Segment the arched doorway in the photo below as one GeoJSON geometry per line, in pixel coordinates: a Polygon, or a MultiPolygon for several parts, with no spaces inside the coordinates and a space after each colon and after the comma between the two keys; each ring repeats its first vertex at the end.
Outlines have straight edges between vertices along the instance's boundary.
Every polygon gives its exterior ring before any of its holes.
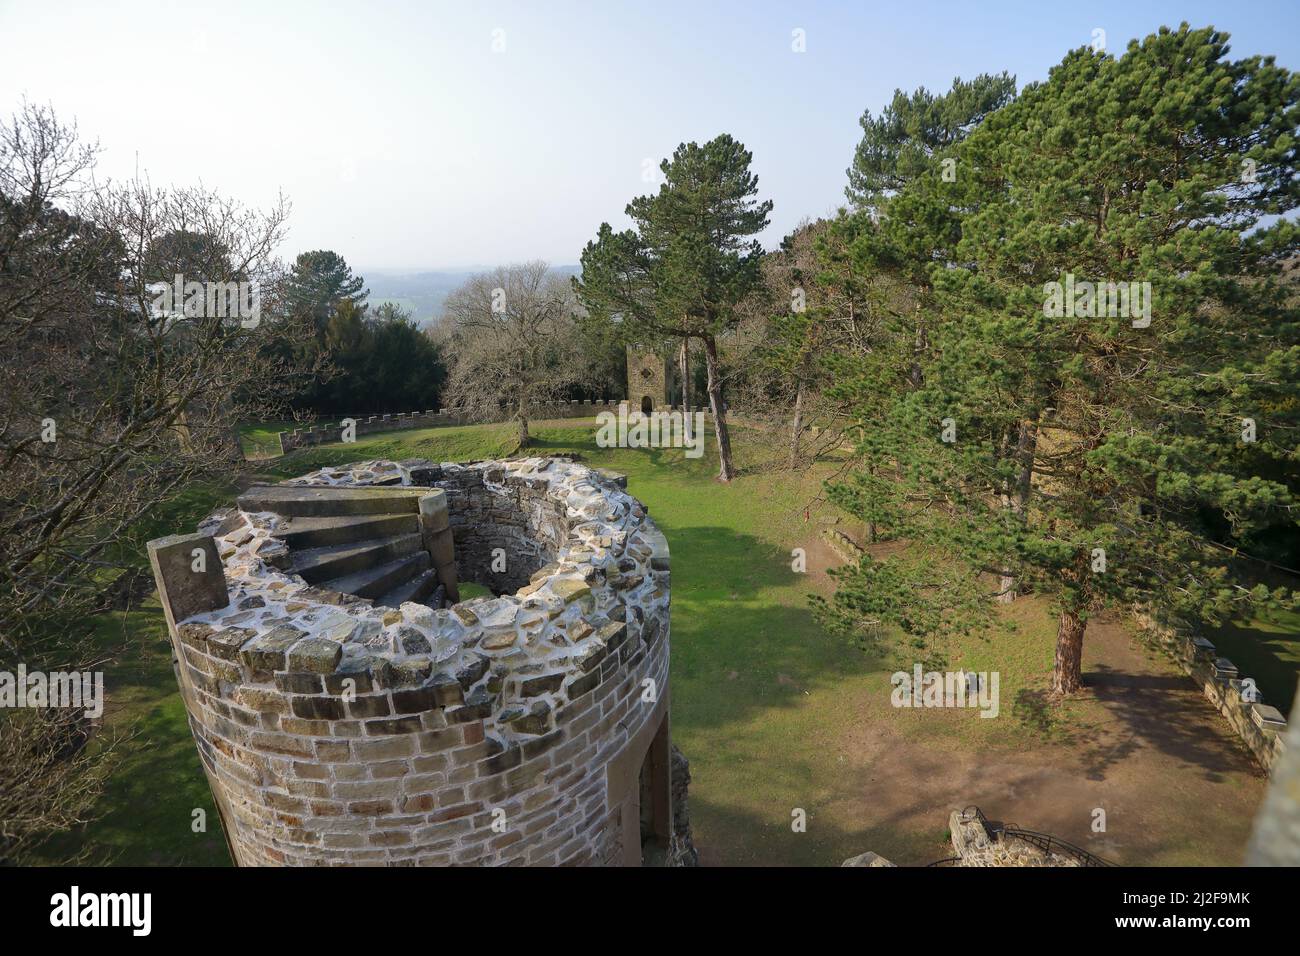
{"type": "Polygon", "coordinates": [[[641,404],[641,413],[644,415],[650,415],[653,410],[653,404],[650,396],[647,395],[642,397],[641,404]]]}
{"type": "Polygon", "coordinates": [[[668,720],[665,713],[645,754],[638,776],[638,813],[641,865],[663,866],[671,851],[672,829],[671,798],[671,758],[668,720]]]}

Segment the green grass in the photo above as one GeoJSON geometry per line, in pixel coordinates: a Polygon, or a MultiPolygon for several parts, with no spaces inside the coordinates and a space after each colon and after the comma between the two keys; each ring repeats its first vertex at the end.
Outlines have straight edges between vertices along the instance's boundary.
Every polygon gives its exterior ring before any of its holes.
{"type": "Polygon", "coordinates": [[[231,865],[213,800],[187,722],[173,671],[165,621],[155,596],[138,610],[98,615],[94,635],[98,647],[113,660],[106,672],[104,727],[91,746],[117,738],[114,766],[98,808],[101,815],[86,831],[61,836],[45,848],[52,860],[62,859],[80,850],[89,851],[88,862],[121,865],[231,865]],[[195,810],[201,810],[206,829],[195,832],[195,810]]]}
{"type": "Polygon", "coordinates": [[[268,457],[280,454],[279,433],[283,431],[291,431],[296,427],[303,427],[298,423],[287,420],[281,421],[242,426],[239,431],[241,445],[245,457],[252,459],[268,457]]]}
{"type": "MultiPolygon", "coordinates": [[[[889,706],[889,675],[899,665],[874,657],[817,626],[808,607],[809,589],[828,586],[791,569],[791,549],[817,546],[819,523],[832,517],[825,507],[804,508],[818,496],[818,475],[795,476],[757,469],[761,446],[742,428],[734,438],[741,475],[728,486],[716,482],[716,455],[690,460],[678,450],[597,449],[592,423],[568,421],[535,426],[533,454],[576,452],[586,463],[627,473],[629,492],[644,502],[670,541],[672,556],[672,723],[674,740],[692,761],[691,814],[698,841],[714,862],[833,865],[868,848],[914,861],[943,857],[943,817],[935,817],[932,829],[892,825],[865,812],[850,782],[870,779],[871,769],[854,750],[854,736],[887,725],[903,739],[957,750],[1012,754],[1029,746],[1049,746],[1065,714],[1046,715],[1032,704],[1051,666],[1052,621],[1032,600],[1014,605],[995,644],[977,639],[945,648],[950,666],[1002,672],[1001,707],[1011,720],[980,720],[973,712],[896,711],[889,706]],[[792,809],[806,809],[811,824],[806,834],[791,831],[792,809]]],[[[104,617],[101,634],[116,663],[107,672],[110,729],[135,731],[101,806],[106,815],[87,831],[95,852],[125,864],[184,864],[225,862],[225,849],[176,689],[160,611],[154,603],[135,612],[104,617]],[[208,834],[192,834],[189,821],[194,808],[208,810],[208,834]]],[[[459,461],[502,456],[515,450],[513,426],[468,426],[396,432],[366,437],[353,444],[314,447],[263,465],[265,480],[291,477],[321,466],[377,458],[459,461]]],[[[234,486],[198,487],[153,516],[139,539],[187,530],[212,508],[233,500],[234,486]]],[[[1248,654],[1228,652],[1244,666],[1248,654]]]]}
{"type": "Polygon", "coordinates": [[[1217,628],[1202,628],[1204,635],[1213,642],[1219,654],[1228,658],[1238,667],[1240,676],[1253,678],[1264,701],[1276,707],[1284,714],[1289,714],[1296,696],[1297,684],[1300,679],[1300,611],[1276,611],[1264,613],[1250,620],[1225,623],[1217,628]]]}

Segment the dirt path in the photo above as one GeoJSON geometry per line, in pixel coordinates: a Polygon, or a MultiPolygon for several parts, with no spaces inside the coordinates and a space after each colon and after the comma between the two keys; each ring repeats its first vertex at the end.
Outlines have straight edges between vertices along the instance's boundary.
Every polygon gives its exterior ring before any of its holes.
{"type": "Polygon", "coordinates": [[[1128,865],[1239,864],[1248,836],[1249,822],[1266,788],[1263,773],[1212,706],[1172,663],[1145,648],[1118,623],[1094,622],[1086,636],[1084,666],[1086,690],[1074,707],[1082,719],[1014,753],[992,748],[945,749],[904,737],[888,720],[850,721],[841,740],[850,777],[827,808],[841,829],[862,834],[854,839],[901,864],[920,864],[948,856],[941,835],[950,809],[977,803],[990,818],[1057,835],[1114,861],[1128,865]],[[1105,832],[1093,832],[1096,809],[1105,810],[1105,832]]]}

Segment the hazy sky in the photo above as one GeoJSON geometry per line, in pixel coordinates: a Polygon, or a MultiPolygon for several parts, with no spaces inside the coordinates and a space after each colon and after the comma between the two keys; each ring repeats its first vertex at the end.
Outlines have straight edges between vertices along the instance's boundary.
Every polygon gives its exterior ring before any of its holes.
{"type": "Polygon", "coordinates": [[[1163,24],[1213,25],[1232,34],[1233,57],[1274,53],[1285,68],[1300,69],[1300,2],[1201,3],[868,3],[614,2],[454,3],[142,2],[0,2],[0,110],[10,114],[22,98],[49,104],[103,146],[102,170],[118,178],[140,168],[157,184],[204,184],[252,205],[266,205],[282,190],[294,204],[285,256],[310,248],[333,248],[359,268],[463,268],[537,257],[573,264],[602,220],[624,227],[628,199],[653,188],[642,177],[679,143],[730,132],[752,150],[762,196],[776,202],[764,243],[771,247],[802,218],[830,213],[840,202],[864,107],[878,113],[896,87],[946,89],[954,77],[1009,69],[1023,83],[1044,77],[1069,49],[1090,43],[1100,27],[1112,52],[1163,24]],[[791,50],[795,29],[804,30],[806,53],[791,50]]]}

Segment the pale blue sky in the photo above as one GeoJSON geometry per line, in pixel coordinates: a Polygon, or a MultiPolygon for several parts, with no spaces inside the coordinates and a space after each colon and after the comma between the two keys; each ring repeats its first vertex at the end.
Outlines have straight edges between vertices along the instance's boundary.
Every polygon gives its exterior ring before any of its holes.
{"type": "Polygon", "coordinates": [[[1021,84],[1036,79],[1101,27],[1112,51],[1164,24],[1213,25],[1232,34],[1233,56],[1272,53],[1287,68],[1300,69],[1300,2],[1222,2],[1022,3],[744,3],[740,2],[324,3],[225,0],[215,3],[0,0],[0,110],[11,113],[22,97],[52,105],[104,146],[103,169],[120,178],[139,166],[156,184],[201,182],[250,204],[267,204],[281,189],[295,204],[285,256],[310,248],[333,248],[361,268],[456,268],[539,257],[572,264],[603,219],[624,226],[623,208],[632,196],[649,190],[642,173],[681,142],[731,132],[752,150],[762,196],[776,203],[764,242],[771,247],[803,217],[828,214],[840,203],[863,108],[879,111],[896,87],[946,89],[954,76],[1010,70],[1021,84]],[[794,29],[806,31],[806,53],[791,51],[794,29]],[[495,30],[504,31],[504,51],[492,51],[495,30]]]}

